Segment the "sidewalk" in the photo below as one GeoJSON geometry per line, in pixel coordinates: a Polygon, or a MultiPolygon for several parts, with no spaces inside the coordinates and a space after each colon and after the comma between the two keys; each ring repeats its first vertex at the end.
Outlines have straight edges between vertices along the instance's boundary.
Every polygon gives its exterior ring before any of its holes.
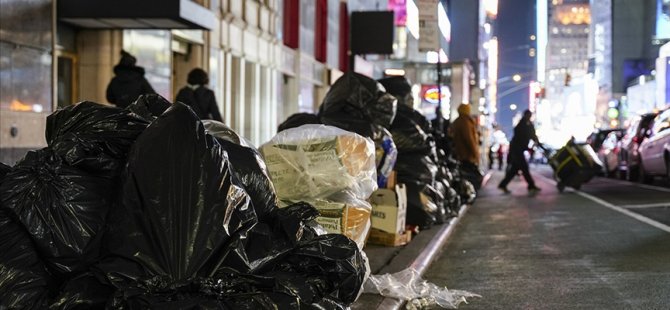
{"type": "MultiPolygon", "coordinates": [[[[420,274],[424,273],[433,261],[439,257],[449,237],[456,228],[461,219],[465,216],[470,206],[464,205],[461,209],[458,217],[453,218],[447,223],[433,226],[432,228],[420,232],[409,244],[399,247],[386,247],[371,245],[366,246],[364,250],[369,260],[371,269],[371,274],[381,274],[398,272],[410,267],[418,270],[420,274]]],[[[398,309],[404,305],[404,301],[372,294],[362,294],[356,302],[351,307],[352,310],[388,309],[398,309]]],[[[484,177],[484,186],[490,178],[490,174],[484,177]]]]}

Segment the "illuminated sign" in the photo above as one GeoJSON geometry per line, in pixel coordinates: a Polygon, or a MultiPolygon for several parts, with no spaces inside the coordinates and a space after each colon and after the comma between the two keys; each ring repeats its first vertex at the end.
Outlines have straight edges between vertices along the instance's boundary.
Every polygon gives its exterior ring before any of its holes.
{"type": "Polygon", "coordinates": [[[406,0],[406,24],[407,28],[412,36],[417,39],[419,38],[419,12],[418,8],[413,0],[406,0]]]}
{"type": "Polygon", "coordinates": [[[438,4],[438,26],[442,35],[446,40],[448,42],[450,42],[451,38],[450,34],[451,32],[451,25],[445,9],[441,2],[439,3],[438,4]]]}
{"type": "Polygon", "coordinates": [[[395,19],[395,25],[397,26],[404,27],[407,23],[407,5],[406,0],[389,0],[387,8],[392,11],[394,11],[395,19]]]}
{"type": "MultiPolygon", "coordinates": [[[[437,86],[433,85],[423,85],[422,88],[422,98],[425,102],[433,104],[438,104],[439,100],[439,94],[437,86]]],[[[442,86],[442,104],[448,104],[450,99],[450,89],[446,86],[442,86]]]]}

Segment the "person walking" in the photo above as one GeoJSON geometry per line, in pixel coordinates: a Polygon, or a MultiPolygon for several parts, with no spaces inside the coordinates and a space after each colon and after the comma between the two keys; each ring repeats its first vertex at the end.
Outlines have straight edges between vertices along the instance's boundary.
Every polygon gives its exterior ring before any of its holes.
{"type": "Polygon", "coordinates": [[[107,101],[121,108],[125,108],[137,99],[140,95],[147,94],[155,94],[155,91],[144,76],[145,72],[144,68],[136,65],[136,57],[123,50],[121,52],[121,58],[118,64],[113,68],[115,75],[107,86],[106,93],[106,97],[107,101]]]}
{"type": "Polygon", "coordinates": [[[491,135],[491,145],[489,149],[489,169],[493,169],[494,160],[498,159],[498,166],[499,170],[502,170],[504,165],[503,161],[504,149],[509,143],[505,134],[496,123],[493,126],[494,131],[491,135]]]}
{"type": "Polygon", "coordinates": [[[181,102],[190,106],[197,116],[201,119],[211,119],[221,122],[223,121],[217,105],[215,96],[213,91],[206,86],[209,82],[208,74],[202,68],[195,68],[188,73],[187,80],[188,85],[182,88],[178,93],[175,100],[181,102]]]}
{"type": "Polygon", "coordinates": [[[449,126],[449,134],[452,139],[454,157],[461,162],[466,162],[478,166],[480,154],[479,147],[479,140],[475,120],[470,114],[470,104],[460,104],[457,110],[459,115],[449,126]]]}
{"type": "Polygon", "coordinates": [[[535,193],[541,190],[537,187],[529,171],[529,165],[523,153],[528,149],[529,142],[532,140],[536,145],[540,145],[539,141],[536,135],[534,126],[531,121],[532,112],[528,110],[523,112],[523,116],[514,129],[514,134],[510,143],[508,155],[508,164],[505,177],[497,187],[505,193],[511,192],[507,188],[507,186],[520,169],[528,185],[528,189],[529,193],[535,193]]]}

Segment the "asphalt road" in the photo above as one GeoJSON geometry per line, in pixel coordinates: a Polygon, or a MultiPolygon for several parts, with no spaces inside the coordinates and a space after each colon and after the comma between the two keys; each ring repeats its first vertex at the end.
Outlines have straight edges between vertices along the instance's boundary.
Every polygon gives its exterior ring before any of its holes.
{"type": "Polygon", "coordinates": [[[533,167],[533,173],[542,192],[534,196],[528,196],[525,181],[516,178],[510,185],[511,194],[506,195],[495,188],[502,176],[500,172],[496,171],[476,202],[462,220],[444,249],[442,255],[424,275],[427,280],[449,288],[465,290],[482,295],[482,299],[474,299],[458,309],[670,309],[670,188],[635,184],[611,179],[597,178],[582,186],[581,191],[567,190],[563,194],[557,191],[547,167],[533,167]]]}

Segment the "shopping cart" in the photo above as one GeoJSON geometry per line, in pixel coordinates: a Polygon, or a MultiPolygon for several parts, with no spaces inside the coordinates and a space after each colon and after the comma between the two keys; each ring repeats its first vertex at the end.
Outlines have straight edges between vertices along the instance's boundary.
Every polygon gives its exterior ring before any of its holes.
{"type": "Polygon", "coordinates": [[[553,176],[557,183],[557,188],[562,193],[567,186],[579,190],[582,184],[586,183],[592,179],[602,168],[602,164],[594,151],[590,145],[586,143],[576,143],[572,140],[556,152],[552,152],[540,145],[544,152],[549,164],[552,168],[554,172],[553,176]]]}

